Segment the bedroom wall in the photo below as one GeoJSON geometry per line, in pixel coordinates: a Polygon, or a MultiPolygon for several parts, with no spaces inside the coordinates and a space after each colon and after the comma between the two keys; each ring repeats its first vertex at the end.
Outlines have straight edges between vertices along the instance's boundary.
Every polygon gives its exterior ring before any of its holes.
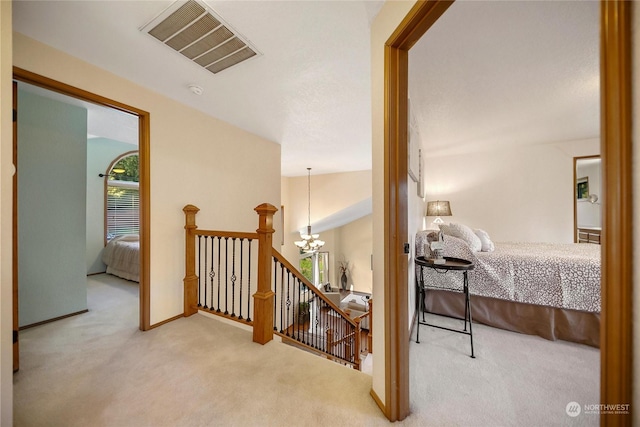
{"type": "Polygon", "coordinates": [[[104,247],[104,186],[105,178],[99,178],[98,173],[105,173],[113,160],[126,152],[137,150],[137,146],[119,141],[105,138],[92,138],[87,140],[87,199],[86,210],[87,214],[86,229],[86,270],[87,274],[106,272],[106,267],[100,258],[104,247]]]}
{"type": "Polygon", "coordinates": [[[86,270],[84,260],[86,241],[86,201],[87,111],[83,108],[66,104],[23,91],[18,87],[18,199],[19,323],[23,326],[81,311],[87,309],[86,288],[86,270]]]}
{"type": "Polygon", "coordinates": [[[573,243],[573,157],[599,154],[599,139],[595,138],[590,140],[551,143],[451,156],[433,157],[426,155],[425,180],[427,201],[440,200],[450,200],[453,216],[442,218],[446,222],[458,222],[486,230],[494,241],[519,241],[573,243]]]}
{"type": "MultiPolygon", "coordinates": [[[[150,240],[151,325],[181,314],[183,310],[184,244],[184,215],[181,209],[187,204],[194,204],[201,209],[196,221],[201,229],[252,231],[258,226],[258,217],[253,208],[266,201],[280,208],[280,146],[276,144],[158,94],[83,61],[14,32],[14,64],[19,67],[112,99],[137,107],[150,113],[150,191],[151,207],[150,240]]],[[[279,230],[274,236],[275,243],[281,239],[279,230]]],[[[275,224],[281,220],[278,213],[274,218],[275,224]]]]}
{"type": "Polygon", "coordinates": [[[601,174],[601,168],[600,164],[591,164],[577,167],[577,178],[587,177],[589,185],[589,193],[597,195],[599,200],[595,203],[590,203],[588,199],[578,199],[576,203],[578,226],[585,227],[602,227],[601,203],[602,199],[601,174]]]}

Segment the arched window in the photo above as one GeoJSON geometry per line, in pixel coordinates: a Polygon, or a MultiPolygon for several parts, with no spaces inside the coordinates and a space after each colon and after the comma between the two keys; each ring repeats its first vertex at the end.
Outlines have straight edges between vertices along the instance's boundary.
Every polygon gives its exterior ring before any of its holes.
{"type": "Polygon", "coordinates": [[[128,234],[139,234],[139,176],[138,151],[126,153],[114,160],[108,172],[108,178],[106,184],[106,202],[105,207],[106,229],[106,237],[107,241],[117,236],[128,234]]]}

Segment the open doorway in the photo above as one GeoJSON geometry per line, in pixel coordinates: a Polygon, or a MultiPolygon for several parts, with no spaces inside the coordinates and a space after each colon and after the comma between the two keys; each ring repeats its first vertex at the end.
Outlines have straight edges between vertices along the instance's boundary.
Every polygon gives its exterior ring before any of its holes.
{"type": "Polygon", "coordinates": [[[574,207],[574,241],[577,243],[592,243],[601,244],[602,218],[602,174],[601,159],[599,155],[593,156],[574,157],[573,172],[573,184],[575,189],[575,193],[572,198],[574,207]]]}
{"type": "MultiPolygon", "coordinates": [[[[603,222],[604,236],[602,288],[603,301],[601,339],[601,403],[631,402],[632,394],[632,267],[632,207],[631,128],[630,5],[623,1],[602,1],[600,13],[601,37],[601,70],[602,122],[601,147],[607,201],[603,222]]],[[[406,107],[408,51],[448,8],[452,2],[427,1],[415,5],[385,44],[385,109],[385,144],[389,154],[384,160],[389,173],[385,177],[385,246],[385,255],[389,259],[385,275],[397,284],[389,288],[385,304],[390,307],[385,316],[393,336],[387,336],[386,350],[400,348],[397,357],[385,360],[386,383],[399,384],[385,396],[385,413],[390,420],[404,419],[409,414],[409,372],[405,367],[408,361],[406,311],[406,261],[396,255],[401,247],[399,240],[406,235],[406,201],[402,200],[402,190],[406,184],[406,141],[407,115],[406,107]]],[[[601,421],[624,422],[614,414],[603,415],[601,421]]]]}
{"type": "MultiPolygon", "coordinates": [[[[129,124],[112,127],[127,127],[127,137],[115,136],[111,142],[102,135],[91,135],[87,139],[87,127],[85,122],[83,136],[78,135],[77,140],[84,140],[85,146],[81,155],[73,154],[78,163],[82,158],[82,179],[77,180],[82,190],[75,189],[76,199],[80,198],[83,203],[83,213],[79,215],[74,224],[77,230],[75,251],[81,247],[85,249],[79,260],[74,256],[75,272],[82,270],[84,277],[101,269],[100,259],[106,236],[106,186],[104,176],[113,165],[113,160],[123,152],[137,151],[139,155],[139,206],[138,211],[140,248],[139,253],[139,289],[136,293],[139,316],[139,329],[146,330],[150,328],[149,296],[149,113],[14,67],[14,79],[27,89],[27,97],[40,97],[34,101],[36,105],[44,99],[58,98],[50,101],[57,104],[44,109],[45,116],[64,104],[60,97],[70,101],[77,114],[78,104],[83,104],[92,109],[100,108],[104,114],[119,118],[129,124]],[[49,98],[43,97],[44,93],[34,94],[34,92],[48,90],[49,98]],[[89,152],[93,152],[94,158],[90,161],[89,152]]],[[[21,307],[17,291],[21,286],[19,249],[21,212],[14,212],[14,261],[18,267],[14,272],[14,307],[21,307]]],[[[66,316],[64,313],[33,322],[21,320],[20,313],[14,310],[14,358],[17,358],[18,324],[30,324],[66,316]]],[[[74,298],[79,309],[61,308],[72,315],[83,311],[81,287],[77,287],[74,298]]],[[[14,205],[18,210],[21,203],[17,184],[14,188],[14,205]]],[[[46,169],[42,178],[35,182],[56,181],[52,176],[46,177],[46,169]]],[[[86,111],[75,116],[80,122],[87,117],[86,111]]],[[[68,158],[62,154],[60,164],[68,163],[68,158]]],[[[18,101],[17,110],[19,116],[21,107],[18,101]]],[[[42,314],[34,307],[37,317],[42,314]]],[[[18,148],[18,166],[21,153],[18,148]]],[[[14,362],[14,371],[20,365],[14,362]]],[[[41,235],[42,242],[46,239],[46,235],[41,235]]],[[[57,182],[64,188],[65,182],[57,182]]],[[[41,210],[47,213],[47,209],[43,206],[41,210]]],[[[47,164],[48,169],[56,166],[47,164]]],[[[86,306],[86,286],[84,292],[86,306]]],[[[58,194],[61,188],[55,187],[58,194]]]]}

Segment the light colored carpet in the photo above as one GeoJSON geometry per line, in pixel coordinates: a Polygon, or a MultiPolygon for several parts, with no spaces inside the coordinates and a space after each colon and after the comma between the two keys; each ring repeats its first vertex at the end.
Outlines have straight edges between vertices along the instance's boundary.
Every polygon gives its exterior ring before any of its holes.
{"type": "MultiPolygon", "coordinates": [[[[21,331],[21,371],[14,376],[15,426],[239,426],[270,425],[376,426],[389,424],[370,397],[371,377],[278,342],[261,346],[252,342],[250,332],[198,315],[176,321],[147,332],[137,330],[137,284],[102,275],[88,278],[89,313],[21,331]]],[[[475,329],[477,359],[468,358],[468,337],[421,326],[421,344],[411,343],[411,415],[401,424],[410,426],[443,425],[495,426],[500,425],[597,425],[598,417],[594,415],[566,416],[565,407],[571,399],[583,404],[598,402],[599,352],[588,347],[525,336],[478,325],[475,329]]]]}
{"type": "MultiPolygon", "coordinates": [[[[566,407],[570,402],[578,402],[581,406],[599,403],[599,349],[562,341],[549,341],[539,337],[519,334],[474,323],[474,344],[476,359],[470,358],[469,336],[429,327],[420,326],[420,344],[415,343],[415,329],[410,347],[411,381],[411,415],[404,421],[408,425],[517,426],[559,426],[570,425],[599,426],[599,415],[582,413],[576,417],[567,416],[566,407]]],[[[427,315],[428,322],[453,328],[462,328],[462,322],[441,316],[427,315]]]]}

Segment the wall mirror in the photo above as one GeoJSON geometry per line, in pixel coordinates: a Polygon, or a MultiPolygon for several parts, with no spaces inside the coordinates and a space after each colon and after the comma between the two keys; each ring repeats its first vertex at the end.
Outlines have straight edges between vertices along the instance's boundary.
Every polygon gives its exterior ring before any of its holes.
{"type": "Polygon", "coordinates": [[[602,208],[601,159],[599,155],[594,156],[576,157],[574,159],[574,241],[580,243],[600,243],[600,239],[602,223],[602,208]]]}

